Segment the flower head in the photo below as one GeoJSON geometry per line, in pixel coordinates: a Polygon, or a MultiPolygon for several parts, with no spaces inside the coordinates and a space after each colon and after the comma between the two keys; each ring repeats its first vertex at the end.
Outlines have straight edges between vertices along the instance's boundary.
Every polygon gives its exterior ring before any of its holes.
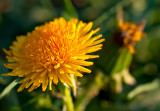
{"type": "Polygon", "coordinates": [[[104,41],[104,39],[99,39],[103,36],[101,34],[93,37],[91,36],[100,30],[98,28],[94,30],[91,30],[93,24],[92,22],[88,23],[84,23],[81,21],[78,22],[78,19],[71,19],[69,22],[62,18],[60,18],[35,28],[35,30],[29,33],[25,36],[21,36],[17,37],[17,41],[14,41],[12,46],[10,46],[10,51],[4,50],[7,55],[8,63],[4,64],[6,68],[13,69],[11,73],[3,74],[3,76],[16,76],[24,78],[19,82],[23,84],[18,88],[18,92],[28,87],[30,92],[38,87],[42,84],[42,90],[45,91],[48,85],[50,90],[52,90],[52,83],[57,84],[59,78],[61,82],[71,85],[72,81],[69,74],[73,74],[77,76],[82,77],[83,75],[78,71],[89,73],[92,71],[82,66],[89,66],[93,64],[93,62],[86,61],[86,59],[90,59],[100,57],[97,55],[91,55],[87,54],[100,50],[103,44],[98,44],[104,41]]]}
{"type": "Polygon", "coordinates": [[[135,51],[133,46],[136,42],[141,40],[142,37],[145,37],[145,33],[143,33],[143,30],[145,25],[145,21],[142,21],[139,25],[133,24],[135,23],[123,22],[122,12],[119,12],[118,19],[118,28],[115,34],[114,35],[114,39],[116,43],[122,47],[124,47],[128,48],[131,53],[134,53],[135,51]]]}

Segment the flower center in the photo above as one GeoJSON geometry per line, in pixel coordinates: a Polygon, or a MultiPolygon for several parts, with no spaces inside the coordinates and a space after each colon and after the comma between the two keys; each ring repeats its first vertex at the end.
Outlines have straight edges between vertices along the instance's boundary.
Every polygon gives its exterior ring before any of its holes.
{"type": "Polygon", "coordinates": [[[22,53],[22,54],[26,59],[28,62],[28,64],[32,64],[40,65],[46,68],[53,68],[57,69],[58,68],[68,60],[69,60],[70,57],[74,55],[74,53],[78,50],[75,45],[76,43],[77,45],[76,35],[77,37],[76,33],[73,33],[73,29],[75,29],[69,25],[64,24],[64,26],[62,27],[56,28],[60,25],[55,25],[54,29],[52,24],[49,25],[46,25],[41,27],[37,29],[31,33],[28,34],[25,43],[23,44],[23,48],[20,49],[22,53]],[[52,31],[51,29],[52,27],[52,31]]]}

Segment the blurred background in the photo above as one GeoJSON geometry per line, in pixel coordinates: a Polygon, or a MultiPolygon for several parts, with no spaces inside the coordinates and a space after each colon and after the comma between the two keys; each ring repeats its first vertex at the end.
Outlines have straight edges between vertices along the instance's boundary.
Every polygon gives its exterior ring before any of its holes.
{"type": "MultiPolygon", "coordinates": [[[[80,103],[81,100],[87,103],[81,105],[85,107],[84,110],[87,111],[137,111],[160,111],[160,85],[159,87],[160,79],[160,15],[160,0],[0,0],[0,74],[6,73],[10,71],[2,65],[6,62],[4,51],[3,53],[2,48],[10,49],[9,47],[16,38],[17,35],[25,35],[30,31],[34,30],[35,26],[41,25],[58,17],[63,17],[68,20],[72,17],[77,18],[86,22],[93,21],[94,23],[93,29],[99,27],[102,29],[98,32],[103,34],[103,38],[106,38],[106,42],[104,44],[108,43],[107,39],[111,37],[116,30],[117,26],[117,12],[118,8],[122,8],[124,15],[124,21],[132,22],[137,23],[144,19],[147,21],[144,31],[147,36],[140,41],[136,43],[135,47],[136,53],[134,54],[129,67],[130,74],[136,79],[136,84],[130,86],[122,83],[123,88],[122,91],[117,93],[111,90],[105,81],[102,82],[97,73],[101,73],[100,76],[105,75],[104,69],[106,64],[99,64],[101,59],[97,59],[94,66],[89,68],[93,69],[97,69],[91,74],[87,74],[82,78],[77,78],[80,84],[77,90],[77,94],[81,95],[81,91],[86,93],[90,96],[83,96],[88,97],[85,101],[82,96],[73,97],[73,101],[75,102],[75,106],[80,103]],[[94,80],[101,81],[104,87],[99,87],[97,88],[93,81],[94,80]],[[86,89],[91,89],[91,91],[86,91],[86,89]]],[[[53,92],[49,91],[43,92],[40,90],[33,91],[29,94],[27,91],[17,92],[17,87],[20,85],[17,85],[9,94],[0,100],[0,111],[45,111],[61,111],[63,106],[62,99],[56,93],[56,88],[53,92]]],[[[2,92],[4,88],[17,77],[4,77],[0,76],[0,92],[2,92]]],[[[105,58],[107,54],[107,51],[105,56],[101,55],[101,58],[105,58]]],[[[102,50],[105,51],[105,48],[102,50]]]]}

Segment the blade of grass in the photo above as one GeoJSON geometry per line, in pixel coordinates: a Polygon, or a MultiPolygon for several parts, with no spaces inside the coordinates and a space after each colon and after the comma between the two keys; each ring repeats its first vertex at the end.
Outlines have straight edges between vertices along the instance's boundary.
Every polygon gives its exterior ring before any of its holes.
{"type": "Polygon", "coordinates": [[[116,12],[118,8],[123,7],[127,5],[132,2],[136,1],[137,0],[122,0],[119,2],[114,6],[105,12],[96,19],[95,18],[93,27],[94,28],[98,27],[101,23],[107,19],[109,18],[107,17],[109,17],[114,13],[116,12]]]}
{"type": "Polygon", "coordinates": [[[65,9],[68,15],[71,17],[77,18],[78,16],[77,12],[74,6],[73,5],[71,0],[63,0],[65,7],[65,9]]]}
{"type": "Polygon", "coordinates": [[[17,85],[20,80],[19,78],[17,79],[16,79],[5,88],[0,95],[0,99],[1,99],[6,95],[17,85]]]}
{"type": "Polygon", "coordinates": [[[154,90],[158,88],[159,88],[160,84],[160,80],[158,79],[153,80],[152,82],[144,84],[138,86],[129,93],[127,97],[129,100],[133,99],[134,97],[141,93],[154,90]]]}

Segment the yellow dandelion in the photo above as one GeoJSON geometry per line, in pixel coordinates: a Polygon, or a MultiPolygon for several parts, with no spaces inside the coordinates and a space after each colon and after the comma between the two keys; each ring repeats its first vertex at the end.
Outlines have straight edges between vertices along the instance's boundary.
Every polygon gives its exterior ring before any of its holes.
{"type": "Polygon", "coordinates": [[[143,33],[143,30],[145,26],[145,21],[142,21],[139,25],[133,24],[135,23],[123,22],[122,11],[121,9],[118,14],[119,14],[118,17],[118,28],[114,36],[114,39],[117,44],[123,47],[127,47],[131,53],[135,53],[134,47],[133,47],[136,42],[141,40],[141,38],[145,37],[145,33],[143,33]]]}
{"type": "Polygon", "coordinates": [[[91,30],[93,24],[92,22],[86,23],[79,21],[78,23],[78,19],[71,19],[70,21],[66,21],[64,18],[60,18],[35,28],[35,30],[25,36],[21,36],[17,37],[17,41],[14,41],[12,46],[10,46],[10,50],[8,51],[4,49],[4,51],[7,55],[8,63],[4,64],[4,66],[10,69],[13,69],[11,73],[3,74],[3,76],[14,76],[23,77],[23,79],[18,83],[22,83],[18,90],[21,91],[25,88],[29,88],[29,92],[37,88],[42,84],[42,91],[46,90],[47,86],[49,86],[49,90],[52,90],[52,83],[57,84],[59,79],[62,83],[66,83],[70,85],[72,84],[72,80],[70,79],[70,73],[80,77],[84,76],[79,72],[91,73],[91,71],[83,66],[89,66],[93,64],[93,62],[86,61],[87,59],[98,58],[98,55],[91,55],[87,54],[100,50],[102,46],[100,43],[104,41],[104,39],[100,39],[102,36],[102,34],[93,37],[91,36],[100,30],[100,29],[91,30]]]}

